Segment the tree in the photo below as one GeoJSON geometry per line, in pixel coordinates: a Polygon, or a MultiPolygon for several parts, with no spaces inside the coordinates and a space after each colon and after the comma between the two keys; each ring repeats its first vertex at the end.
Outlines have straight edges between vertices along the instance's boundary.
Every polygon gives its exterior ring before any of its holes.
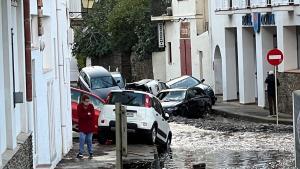
{"type": "Polygon", "coordinates": [[[117,51],[128,56],[131,52],[135,52],[138,57],[143,58],[150,57],[157,46],[156,39],[157,39],[155,31],[156,27],[151,23],[150,6],[150,0],[101,0],[100,3],[96,4],[93,10],[84,16],[84,20],[82,26],[81,26],[75,30],[75,37],[74,54],[80,54],[80,56],[99,57],[108,55],[113,51],[117,51]]]}
{"type": "Polygon", "coordinates": [[[90,10],[89,13],[83,15],[83,20],[81,26],[75,28],[75,41],[73,51],[74,55],[79,55],[79,57],[91,57],[91,58],[109,54],[112,51],[111,38],[110,34],[107,29],[108,21],[108,15],[113,8],[116,0],[101,0],[100,2],[95,4],[93,9],[90,10]]]}

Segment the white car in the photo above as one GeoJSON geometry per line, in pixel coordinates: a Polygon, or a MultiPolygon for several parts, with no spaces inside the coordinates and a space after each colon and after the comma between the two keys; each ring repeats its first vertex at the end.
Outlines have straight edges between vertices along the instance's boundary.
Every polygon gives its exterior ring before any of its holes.
{"type": "Polygon", "coordinates": [[[98,139],[101,144],[105,143],[107,139],[113,139],[115,135],[115,103],[120,103],[126,107],[127,115],[127,128],[128,134],[135,134],[142,138],[145,138],[148,144],[154,144],[156,143],[160,145],[167,146],[171,145],[172,134],[168,122],[169,115],[165,113],[162,107],[160,101],[156,97],[151,94],[145,92],[128,90],[123,91],[119,90],[117,91],[113,91],[108,95],[107,103],[100,114],[98,121],[99,134],[98,139]]]}

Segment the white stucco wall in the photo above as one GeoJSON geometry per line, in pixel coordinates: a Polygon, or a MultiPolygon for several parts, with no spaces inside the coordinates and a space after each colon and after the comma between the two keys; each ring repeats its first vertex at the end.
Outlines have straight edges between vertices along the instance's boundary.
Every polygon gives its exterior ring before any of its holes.
{"type": "Polygon", "coordinates": [[[211,85],[212,88],[214,85],[214,81],[212,63],[212,58],[210,48],[210,43],[209,34],[210,33],[206,32],[202,34],[201,35],[193,37],[192,42],[192,68],[193,76],[201,80],[201,79],[205,79],[205,83],[211,85]],[[202,63],[201,65],[200,58],[200,51],[202,54],[202,63]],[[202,70],[202,75],[201,73],[202,70]]]}
{"type": "MultiPolygon", "coordinates": [[[[294,6],[295,12],[290,12],[274,9],[273,14],[275,14],[276,25],[273,28],[268,26],[261,26],[261,30],[260,33],[255,33],[254,45],[246,43],[250,43],[248,39],[253,37],[252,32],[245,32],[245,27],[242,26],[242,17],[246,14],[221,15],[217,15],[215,11],[216,9],[216,3],[220,1],[218,0],[210,1],[210,15],[212,42],[213,57],[217,45],[218,47],[219,45],[222,58],[223,100],[230,100],[235,99],[236,92],[240,92],[239,99],[241,103],[250,103],[255,102],[255,95],[258,99],[258,106],[265,107],[265,86],[264,81],[266,77],[266,72],[273,69],[266,61],[266,55],[269,50],[273,48],[273,35],[277,33],[277,41],[278,47],[287,57],[279,67],[279,72],[296,69],[298,68],[297,61],[296,28],[292,26],[300,24],[299,10],[299,6],[294,6]],[[229,69],[233,65],[232,60],[232,55],[235,55],[235,51],[230,49],[235,46],[230,46],[234,41],[234,35],[232,36],[224,30],[227,28],[235,28],[237,37],[238,67],[239,75],[237,79],[239,85],[235,87],[235,83],[232,83],[232,79],[236,78],[233,70],[229,69]],[[253,63],[253,60],[248,60],[251,56],[254,51],[256,59],[256,63],[253,63]],[[253,72],[257,72],[257,84],[252,84],[253,79],[255,82],[255,76],[252,76],[253,72]]],[[[261,14],[265,14],[262,10],[261,14]]]]}
{"type": "MultiPolygon", "coordinates": [[[[3,154],[6,148],[6,130],[5,113],[5,99],[4,97],[0,97],[0,154],[3,154]]],[[[3,23],[2,21],[2,17],[0,17],[0,55],[0,79],[5,79],[4,78],[3,61],[3,42],[2,33],[3,35],[2,27],[3,23]]],[[[4,96],[4,81],[2,80],[0,82],[0,95],[3,96],[4,96]]],[[[3,10],[2,9],[2,3],[0,3],[0,14],[2,15],[3,10]]],[[[0,167],[2,164],[2,158],[0,158],[0,167]]]]}
{"type": "Polygon", "coordinates": [[[166,81],[166,58],[165,60],[166,55],[165,52],[154,52],[152,55],[152,61],[153,71],[154,79],[162,81],[166,81]]]}
{"type": "Polygon", "coordinates": [[[180,43],[179,39],[180,31],[180,23],[178,22],[167,22],[165,26],[165,43],[171,42],[172,52],[172,63],[169,63],[168,54],[168,50],[167,48],[165,54],[166,54],[165,58],[166,62],[166,81],[168,81],[177,77],[181,76],[181,72],[180,52],[180,43]]]}
{"type": "Polygon", "coordinates": [[[194,16],[196,13],[196,5],[195,0],[183,0],[181,1],[175,0],[172,1],[173,16],[194,16]]]}
{"type": "MultiPolygon", "coordinates": [[[[165,44],[166,46],[164,54],[164,62],[166,70],[165,75],[166,82],[167,81],[181,76],[181,68],[180,45],[180,27],[182,22],[189,22],[190,24],[191,55],[192,75],[198,79],[204,78],[206,81],[205,83],[214,86],[214,80],[212,70],[212,61],[210,49],[210,40],[208,31],[198,36],[199,30],[205,29],[204,28],[204,25],[197,25],[197,21],[205,19],[204,13],[204,7],[199,6],[204,4],[204,2],[195,0],[191,0],[181,1],[173,0],[172,3],[173,14],[174,20],[169,21],[165,22],[165,44]],[[172,61],[170,64],[169,57],[169,49],[168,42],[171,42],[172,57],[172,61]],[[202,65],[201,67],[200,60],[200,55],[202,55],[202,65]],[[203,8],[203,10],[196,11],[197,4],[200,10],[203,8]],[[197,26],[202,26],[197,29],[197,26]],[[201,70],[202,74],[200,75],[201,70]]],[[[162,69],[159,69],[154,66],[154,76],[164,73],[159,71],[162,69]]],[[[155,54],[154,60],[156,63],[155,57],[158,57],[156,53],[155,54]]]]}
{"type": "MultiPolygon", "coordinates": [[[[37,48],[32,52],[32,58],[34,62],[34,73],[35,107],[34,107],[36,116],[35,118],[35,144],[36,150],[34,164],[36,166],[47,164],[50,164],[52,169],[56,165],[65,154],[69,151],[72,146],[72,122],[71,109],[70,86],[70,71],[71,49],[68,38],[69,20],[65,12],[68,7],[68,3],[67,0],[58,0],[54,1],[46,1],[44,7],[46,11],[45,24],[49,30],[41,37],[43,38],[37,37],[37,27],[33,27],[32,33],[33,35],[33,44],[37,47],[39,47],[40,40],[45,41],[45,50],[41,51],[37,48]]],[[[34,12],[31,17],[35,17],[34,12]]]]}

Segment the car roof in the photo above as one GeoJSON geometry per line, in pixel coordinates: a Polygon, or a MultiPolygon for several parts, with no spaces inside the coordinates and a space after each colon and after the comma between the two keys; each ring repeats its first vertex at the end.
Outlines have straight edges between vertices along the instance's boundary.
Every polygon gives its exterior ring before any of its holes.
{"type": "Polygon", "coordinates": [[[184,75],[184,76],[179,77],[169,81],[166,83],[168,86],[172,85],[178,82],[183,80],[184,79],[191,77],[193,76],[184,75]]]}
{"type": "Polygon", "coordinates": [[[104,67],[100,66],[89,66],[91,67],[86,67],[82,69],[82,71],[89,75],[91,77],[96,77],[107,76],[111,76],[111,75],[104,67]]]}
{"type": "Polygon", "coordinates": [[[72,90],[83,93],[87,95],[90,95],[96,98],[102,102],[102,103],[106,103],[105,102],[103,99],[96,95],[90,92],[88,92],[84,90],[78,88],[70,87],[71,89],[72,90]]]}
{"type": "Polygon", "coordinates": [[[152,94],[146,92],[133,90],[113,90],[110,92],[115,93],[120,92],[118,93],[126,92],[130,92],[134,93],[143,94],[150,96],[151,98],[154,97],[152,94]]]}

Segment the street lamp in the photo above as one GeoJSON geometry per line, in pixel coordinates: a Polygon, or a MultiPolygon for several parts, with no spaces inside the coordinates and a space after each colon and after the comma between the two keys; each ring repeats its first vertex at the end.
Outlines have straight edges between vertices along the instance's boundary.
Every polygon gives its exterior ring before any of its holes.
{"type": "Polygon", "coordinates": [[[69,3],[71,3],[70,8],[71,11],[69,12],[70,16],[70,19],[73,20],[82,20],[82,15],[88,13],[89,11],[93,6],[96,1],[97,4],[98,0],[71,0],[73,1],[69,3]]]}
{"type": "Polygon", "coordinates": [[[96,0],[82,0],[82,4],[83,8],[90,9],[92,8],[95,1],[96,0]]]}

